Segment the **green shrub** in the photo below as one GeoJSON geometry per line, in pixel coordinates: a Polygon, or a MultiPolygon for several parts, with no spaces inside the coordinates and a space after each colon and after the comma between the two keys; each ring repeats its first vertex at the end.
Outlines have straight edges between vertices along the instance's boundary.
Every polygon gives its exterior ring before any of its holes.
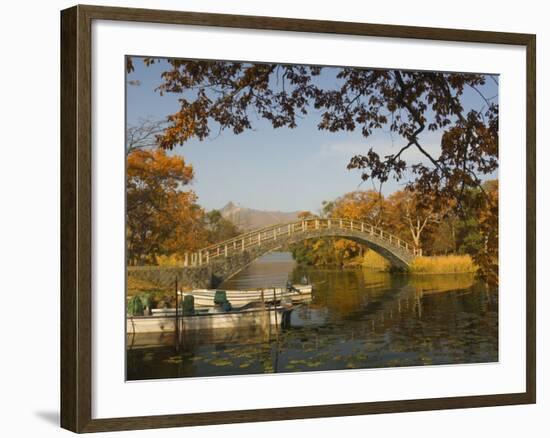
{"type": "Polygon", "coordinates": [[[143,303],[140,297],[138,296],[134,296],[128,301],[127,310],[127,314],[131,316],[143,316],[144,312],[144,308],[143,303]]]}

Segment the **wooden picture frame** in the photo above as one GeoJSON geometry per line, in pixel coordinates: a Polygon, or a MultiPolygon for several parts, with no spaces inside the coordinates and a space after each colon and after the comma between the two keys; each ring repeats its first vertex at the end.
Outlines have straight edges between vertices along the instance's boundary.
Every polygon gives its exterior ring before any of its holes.
{"type": "Polygon", "coordinates": [[[536,35],[524,34],[341,22],[264,17],[87,6],[76,6],[61,12],[61,427],[76,432],[90,432],[297,419],[371,414],[536,403],[536,287],[535,283],[536,245],[535,223],[536,213],[536,165],[535,148],[536,128],[535,73],[536,35]],[[526,50],[526,143],[527,147],[526,240],[527,275],[526,292],[526,392],[518,393],[374,402],[170,415],[92,419],[92,272],[91,268],[92,228],[92,158],[91,154],[92,108],[91,74],[92,52],[91,24],[93,20],[106,20],[288,31],[461,42],[483,43],[524,46],[526,50]]]}

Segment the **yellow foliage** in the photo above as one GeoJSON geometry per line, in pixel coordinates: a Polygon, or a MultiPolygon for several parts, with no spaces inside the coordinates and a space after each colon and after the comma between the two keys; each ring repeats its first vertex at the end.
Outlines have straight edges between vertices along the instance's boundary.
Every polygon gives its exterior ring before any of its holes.
{"type": "Polygon", "coordinates": [[[358,190],[346,194],[335,201],[331,214],[334,217],[365,221],[376,225],[380,220],[385,200],[381,194],[372,190],[362,191],[358,190]]]}
{"type": "Polygon", "coordinates": [[[391,267],[390,262],[382,256],[376,252],[372,250],[366,249],[363,255],[355,257],[345,263],[345,266],[350,267],[361,267],[365,268],[369,270],[380,272],[389,272],[391,267]]]}
{"type": "Polygon", "coordinates": [[[172,254],[170,255],[161,255],[157,256],[157,264],[160,266],[183,266],[184,262],[183,258],[178,254],[172,254]]]}
{"type": "Polygon", "coordinates": [[[371,269],[378,271],[385,272],[389,272],[391,265],[389,261],[376,252],[372,250],[366,250],[362,258],[362,266],[371,269]]]}
{"type": "Polygon", "coordinates": [[[414,259],[410,266],[410,272],[414,274],[443,274],[466,273],[474,273],[477,271],[477,267],[469,255],[449,255],[445,256],[419,257],[414,259]]]}
{"type": "Polygon", "coordinates": [[[185,163],[183,157],[168,155],[163,149],[135,150],[127,156],[126,205],[126,228],[128,261],[130,265],[156,264],[156,258],[163,254],[181,253],[183,248],[188,251],[196,250],[205,244],[207,233],[203,225],[204,211],[197,203],[197,196],[192,190],[182,191],[183,187],[191,182],[193,177],[193,167],[185,163]]]}
{"type": "Polygon", "coordinates": [[[156,284],[146,280],[136,278],[130,275],[127,278],[127,297],[138,295],[145,292],[152,294],[153,296],[160,295],[170,294],[170,291],[157,285],[156,284]]]}

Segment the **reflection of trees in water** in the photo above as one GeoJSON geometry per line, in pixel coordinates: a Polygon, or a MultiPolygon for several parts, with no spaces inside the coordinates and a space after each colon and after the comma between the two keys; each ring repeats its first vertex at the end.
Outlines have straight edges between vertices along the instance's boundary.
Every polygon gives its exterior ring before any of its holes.
{"type": "MultiPolygon", "coordinates": [[[[392,339],[378,346],[377,351],[385,351],[390,343],[392,352],[426,353],[442,349],[456,356],[483,354],[482,350],[493,351],[493,345],[477,341],[476,332],[480,330],[496,341],[498,337],[497,310],[497,295],[489,291],[471,275],[419,276],[394,275],[364,271],[325,271],[310,272],[313,283],[320,280],[311,308],[329,309],[334,317],[325,322],[326,333],[320,332],[330,343],[330,332],[338,332],[340,337],[331,340],[336,344],[342,342],[342,333],[347,343],[357,337],[368,339],[377,338],[377,334],[383,334],[392,339]],[[335,331],[334,325],[338,319],[355,322],[351,331],[347,332],[340,327],[335,331]]],[[[432,361],[424,358],[423,363],[432,361]]],[[[302,271],[294,275],[303,275],[302,271]]]]}
{"type": "MultiPolygon", "coordinates": [[[[488,361],[496,360],[498,336],[496,309],[489,309],[486,294],[472,294],[471,299],[465,301],[457,300],[456,294],[450,294],[445,298],[446,302],[434,301],[432,296],[423,296],[421,292],[405,285],[390,299],[371,301],[366,307],[364,313],[348,315],[347,320],[357,317],[353,325],[336,327],[338,323],[328,323],[314,332],[314,341],[298,333],[289,347],[299,350],[320,352],[344,344],[352,345],[360,340],[363,353],[368,354],[368,359],[361,362],[361,367],[416,365],[435,363],[463,363],[469,360],[464,358],[481,357],[488,361]],[[481,313],[468,311],[472,308],[486,307],[481,313]],[[386,359],[401,352],[399,359],[386,359]],[[450,311],[441,312],[442,305],[450,311]]],[[[355,357],[357,352],[351,351],[350,356],[355,357]]]]}
{"type": "Polygon", "coordinates": [[[343,315],[362,313],[370,307],[375,308],[384,304],[396,302],[398,309],[401,301],[414,299],[420,308],[423,296],[436,293],[464,291],[465,293],[469,292],[476,282],[474,276],[470,274],[453,275],[419,276],[400,275],[364,270],[314,269],[299,266],[294,269],[291,277],[297,283],[305,274],[314,285],[314,293],[312,307],[317,308],[326,307],[336,314],[343,315]]]}
{"type": "Polygon", "coordinates": [[[421,275],[411,276],[408,281],[409,285],[418,291],[424,294],[437,293],[469,289],[474,285],[475,277],[473,274],[461,274],[457,275],[449,274],[443,275],[421,275]]]}

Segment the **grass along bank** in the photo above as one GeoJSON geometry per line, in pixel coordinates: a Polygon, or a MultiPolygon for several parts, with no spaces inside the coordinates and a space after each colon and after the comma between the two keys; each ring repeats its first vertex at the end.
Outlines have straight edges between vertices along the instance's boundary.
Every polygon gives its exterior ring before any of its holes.
{"type": "MultiPolygon", "coordinates": [[[[469,255],[446,255],[442,256],[429,256],[417,257],[412,263],[410,267],[409,273],[414,274],[452,274],[473,273],[477,273],[477,267],[469,255]]],[[[363,256],[356,257],[348,261],[343,265],[346,267],[361,267],[370,269],[379,272],[389,272],[391,268],[390,262],[374,251],[368,249],[363,256]]]]}
{"type": "Polygon", "coordinates": [[[477,273],[477,267],[469,255],[447,255],[445,256],[428,256],[418,257],[414,259],[410,266],[410,273],[415,274],[447,274],[470,273],[477,273]]]}

